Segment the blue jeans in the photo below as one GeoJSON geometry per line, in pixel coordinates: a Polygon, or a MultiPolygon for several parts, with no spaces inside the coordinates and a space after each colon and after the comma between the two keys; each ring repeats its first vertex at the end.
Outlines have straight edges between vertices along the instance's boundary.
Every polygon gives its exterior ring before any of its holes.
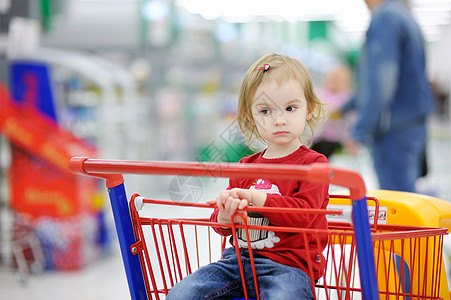
{"type": "Polygon", "coordinates": [[[374,140],[372,150],[375,168],[379,183],[380,189],[415,192],[415,184],[420,175],[422,160],[422,154],[424,150],[426,138],[426,125],[421,123],[408,128],[387,132],[384,136],[374,140]]]}
{"type": "MultiPolygon", "coordinates": [[[[224,250],[222,259],[218,261],[202,267],[179,282],[171,289],[166,299],[172,300],[207,299],[226,299],[243,297],[243,291],[236,251],[234,248],[228,248],[224,250]]],[[[254,262],[257,275],[260,298],[273,300],[282,299],[313,299],[313,293],[310,279],[306,273],[299,269],[277,263],[265,257],[254,253],[254,262]]],[[[241,256],[249,298],[256,298],[256,294],[248,250],[241,250],[241,256]]]]}

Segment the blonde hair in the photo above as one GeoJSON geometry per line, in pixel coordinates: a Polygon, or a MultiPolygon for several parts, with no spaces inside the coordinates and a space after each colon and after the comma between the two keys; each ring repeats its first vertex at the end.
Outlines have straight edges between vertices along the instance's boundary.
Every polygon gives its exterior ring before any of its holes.
{"type": "Polygon", "coordinates": [[[270,53],[265,55],[252,64],[248,70],[244,78],[240,89],[237,116],[238,125],[245,136],[249,145],[255,137],[261,142],[266,143],[258,132],[252,114],[252,104],[256,91],[262,82],[266,80],[275,80],[279,85],[288,80],[293,79],[300,83],[304,91],[307,103],[307,110],[310,115],[307,124],[311,132],[311,137],[309,142],[304,144],[311,144],[314,128],[325,118],[326,114],[325,106],[316,95],[314,91],[311,77],[305,65],[297,59],[285,55],[274,53],[270,53]],[[264,65],[269,65],[269,68],[265,69],[264,65]]]}

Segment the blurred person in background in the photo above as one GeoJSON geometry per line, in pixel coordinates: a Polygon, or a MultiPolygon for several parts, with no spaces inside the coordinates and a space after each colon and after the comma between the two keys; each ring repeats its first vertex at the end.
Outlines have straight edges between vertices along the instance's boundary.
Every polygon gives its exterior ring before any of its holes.
{"type": "Polygon", "coordinates": [[[355,150],[349,132],[350,124],[353,118],[349,118],[349,115],[345,120],[339,113],[341,108],[350,100],[351,94],[352,70],[347,64],[342,63],[335,65],[327,72],[323,86],[317,92],[319,98],[326,104],[329,115],[328,119],[322,126],[315,138],[311,149],[316,151],[324,155],[328,158],[335,153],[343,149],[354,154],[355,150]]]}
{"type": "Polygon", "coordinates": [[[426,141],[426,116],[434,111],[433,99],[426,76],[425,59],[425,42],[419,26],[414,19],[404,1],[400,0],[364,0],[371,11],[372,15],[359,61],[358,70],[357,91],[353,98],[342,108],[342,114],[353,108],[357,110],[357,119],[351,134],[356,142],[370,144],[374,165],[381,189],[415,192],[415,182],[420,176],[426,141]]]}

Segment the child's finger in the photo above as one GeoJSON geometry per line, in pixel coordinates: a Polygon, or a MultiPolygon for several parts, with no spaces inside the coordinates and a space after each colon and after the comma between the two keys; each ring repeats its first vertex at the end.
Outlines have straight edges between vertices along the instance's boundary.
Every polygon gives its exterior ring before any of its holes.
{"type": "Polygon", "coordinates": [[[250,217],[249,217],[247,212],[244,211],[243,214],[244,217],[247,221],[248,223],[250,221],[250,217]]]}
{"type": "Polygon", "coordinates": [[[219,198],[222,203],[225,204],[228,198],[229,196],[230,198],[230,192],[227,190],[222,190],[219,195],[219,198]]]}
{"type": "Polygon", "coordinates": [[[237,189],[233,189],[229,191],[231,197],[232,196],[234,198],[239,198],[238,194],[236,190],[237,189]]]}
{"type": "Polygon", "coordinates": [[[233,198],[232,197],[228,197],[225,202],[224,205],[224,209],[227,213],[231,215],[232,214],[234,213],[231,213],[231,207],[233,200],[233,198]]]}
{"type": "Polygon", "coordinates": [[[230,205],[228,211],[231,217],[237,210],[238,206],[240,202],[240,200],[238,199],[234,199],[230,197],[231,200],[230,200],[227,202],[231,204],[230,205]]]}
{"type": "Polygon", "coordinates": [[[242,201],[241,199],[238,207],[239,210],[241,210],[248,206],[248,201],[244,199],[242,201]]]}
{"type": "Polygon", "coordinates": [[[230,208],[230,214],[234,214],[236,211],[240,203],[240,200],[235,198],[229,197],[232,198],[230,208]]]}
{"type": "Polygon", "coordinates": [[[247,212],[242,212],[241,214],[243,215],[239,216],[235,217],[236,223],[244,224],[245,222],[248,223],[250,222],[250,218],[248,217],[247,212]]]}
{"type": "Polygon", "coordinates": [[[208,205],[215,205],[217,203],[217,199],[210,199],[212,200],[207,200],[206,203],[208,205]]]}
{"type": "Polygon", "coordinates": [[[221,201],[219,197],[217,197],[216,200],[216,204],[219,210],[224,210],[224,206],[221,201]]]}
{"type": "Polygon", "coordinates": [[[242,214],[244,219],[244,221],[245,219],[248,224],[250,220],[250,217],[249,217],[247,212],[245,211],[242,212],[242,214]]]}

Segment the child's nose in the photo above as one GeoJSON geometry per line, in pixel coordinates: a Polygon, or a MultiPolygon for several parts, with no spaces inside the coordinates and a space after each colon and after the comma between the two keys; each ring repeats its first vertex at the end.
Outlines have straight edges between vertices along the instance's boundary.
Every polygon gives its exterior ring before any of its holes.
{"type": "Polygon", "coordinates": [[[287,121],[286,123],[286,119],[284,115],[285,114],[278,112],[280,113],[277,113],[275,117],[274,124],[277,126],[286,125],[287,121]]]}

